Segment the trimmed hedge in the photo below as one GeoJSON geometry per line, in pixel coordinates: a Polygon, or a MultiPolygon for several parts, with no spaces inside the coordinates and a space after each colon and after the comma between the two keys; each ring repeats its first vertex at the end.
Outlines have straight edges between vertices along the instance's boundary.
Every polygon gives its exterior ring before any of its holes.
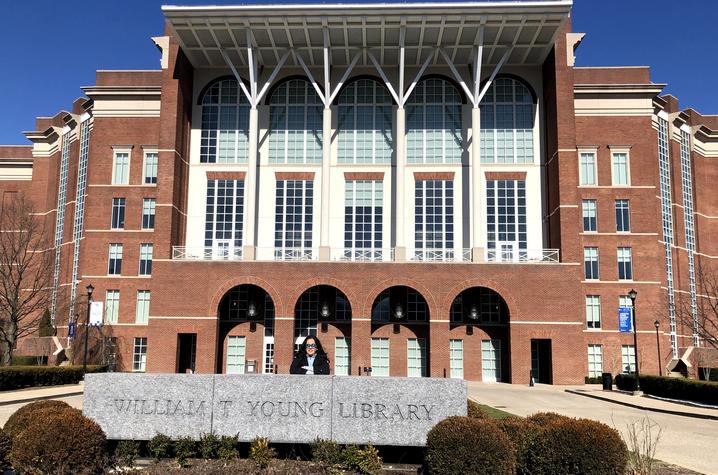
{"type": "MultiPolygon", "coordinates": [[[[0,367],[0,390],[6,390],[19,389],[27,387],[46,386],[69,384],[78,384],[83,378],[83,373],[82,366],[10,366],[6,367],[0,367]]],[[[87,373],[102,372],[106,370],[105,366],[87,365],[87,373]]]]}
{"type": "Polygon", "coordinates": [[[465,473],[480,474],[513,475],[516,469],[515,464],[516,459],[513,445],[506,434],[502,432],[494,422],[488,420],[457,416],[453,416],[441,421],[432,428],[427,435],[426,460],[431,474],[456,474],[465,473]]]}
{"type": "MultiPolygon", "coordinates": [[[[640,378],[641,390],[648,394],[666,398],[698,402],[713,405],[718,405],[718,383],[714,382],[693,380],[680,377],[678,378],[643,375],[640,378]]],[[[630,391],[635,389],[635,376],[622,374],[616,376],[616,385],[618,389],[630,391]]]]}
{"type": "Polygon", "coordinates": [[[3,432],[13,439],[21,432],[25,430],[28,426],[36,417],[36,413],[41,412],[45,415],[71,409],[71,406],[65,402],[56,400],[39,400],[21,407],[9,417],[3,428],[3,432]]]}

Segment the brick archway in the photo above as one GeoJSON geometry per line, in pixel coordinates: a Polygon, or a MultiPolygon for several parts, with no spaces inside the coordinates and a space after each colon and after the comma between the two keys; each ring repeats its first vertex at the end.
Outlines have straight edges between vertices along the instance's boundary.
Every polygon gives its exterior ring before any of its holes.
{"type": "Polygon", "coordinates": [[[439,314],[435,298],[432,292],[425,286],[416,281],[409,279],[388,279],[378,283],[368,292],[363,306],[361,315],[366,318],[371,318],[371,310],[374,302],[381,292],[389,288],[397,286],[402,286],[411,288],[419,293],[426,301],[429,311],[429,321],[436,319],[439,314]]]}
{"type": "Polygon", "coordinates": [[[450,289],[440,302],[439,314],[448,318],[451,307],[453,302],[462,292],[471,288],[480,287],[486,288],[494,291],[503,299],[507,306],[509,311],[509,322],[511,317],[518,314],[518,304],[507,288],[495,281],[484,279],[468,279],[456,285],[450,289]]]}
{"type": "Polygon", "coordinates": [[[357,298],[355,293],[348,290],[343,283],[335,279],[318,277],[318,278],[309,279],[296,286],[288,296],[286,300],[285,306],[282,310],[281,316],[294,316],[296,304],[303,293],[312,288],[318,286],[330,286],[335,288],[343,293],[349,303],[352,315],[357,315],[359,307],[357,298]]]}
{"type": "Polygon", "coordinates": [[[268,282],[259,278],[251,276],[237,277],[227,281],[219,287],[210,300],[208,311],[208,315],[218,318],[219,306],[224,296],[233,288],[241,285],[250,284],[259,287],[269,294],[273,302],[276,313],[282,306],[282,300],[277,290],[268,282]]]}

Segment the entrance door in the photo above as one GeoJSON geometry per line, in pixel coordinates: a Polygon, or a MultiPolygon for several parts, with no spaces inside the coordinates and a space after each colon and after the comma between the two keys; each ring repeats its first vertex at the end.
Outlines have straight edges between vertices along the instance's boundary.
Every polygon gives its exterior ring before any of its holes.
{"type": "Polygon", "coordinates": [[[267,374],[274,373],[274,336],[268,337],[264,336],[264,358],[263,373],[267,374]]]}
{"type": "Polygon", "coordinates": [[[244,336],[228,336],[226,368],[225,372],[228,374],[244,374],[245,370],[246,340],[244,336]]]}
{"type": "Polygon", "coordinates": [[[552,367],[551,344],[551,339],[531,339],[531,374],[534,380],[534,382],[544,384],[552,384],[552,367]]]}
{"type": "Polygon", "coordinates": [[[489,340],[482,340],[482,380],[485,382],[497,382],[501,381],[501,341],[497,339],[493,339],[489,340]]]}
{"type": "Polygon", "coordinates": [[[177,373],[193,373],[195,370],[196,348],[196,334],[192,333],[193,334],[178,334],[178,346],[177,369],[177,373]]]}

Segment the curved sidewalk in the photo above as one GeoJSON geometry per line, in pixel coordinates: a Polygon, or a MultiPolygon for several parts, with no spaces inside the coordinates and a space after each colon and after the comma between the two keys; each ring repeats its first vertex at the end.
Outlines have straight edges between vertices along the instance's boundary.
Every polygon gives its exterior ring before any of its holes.
{"type": "Polygon", "coordinates": [[[18,390],[0,391],[0,406],[10,405],[23,403],[27,403],[38,400],[83,395],[84,383],[77,384],[29,388],[18,390]]]}

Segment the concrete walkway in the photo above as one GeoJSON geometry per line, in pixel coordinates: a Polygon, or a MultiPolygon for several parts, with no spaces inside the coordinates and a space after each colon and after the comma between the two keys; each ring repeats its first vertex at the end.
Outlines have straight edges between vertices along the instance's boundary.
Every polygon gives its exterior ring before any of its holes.
{"type": "Polygon", "coordinates": [[[47,399],[55,399],[61,397],[83,395],[84,382],[78,384],[53,386],[34,388],[28,388],[20,390],[6,391],[0,391],[0,406],[22,403],[28,403],[36,400],[47,399]]]}
{"type": "MultiPolygon", "coordinates": [[[[630,425],[647,419],[656,424],[662,431],[656,454],[657,459],[703,473],[718,475],[718,421],[650,411],[643,408],[637,408],[566,392],[567,387],[538,385],[534,387],[504,384],[486,384],[469,381],[468,386],[470,399],[522,416],[549,411],[571,416],[597,420],[617,429],[625,438],[630,425]]],[[[617,399],[623,397],[637,399],[642,403],[663,407],[669,405],[678,411],[705,410],[684,405],[625,395],[614,395],[617,399]]],[[[591,386],[578,386],[567,389],[576,390],[591,390],[591,386]]]]}

